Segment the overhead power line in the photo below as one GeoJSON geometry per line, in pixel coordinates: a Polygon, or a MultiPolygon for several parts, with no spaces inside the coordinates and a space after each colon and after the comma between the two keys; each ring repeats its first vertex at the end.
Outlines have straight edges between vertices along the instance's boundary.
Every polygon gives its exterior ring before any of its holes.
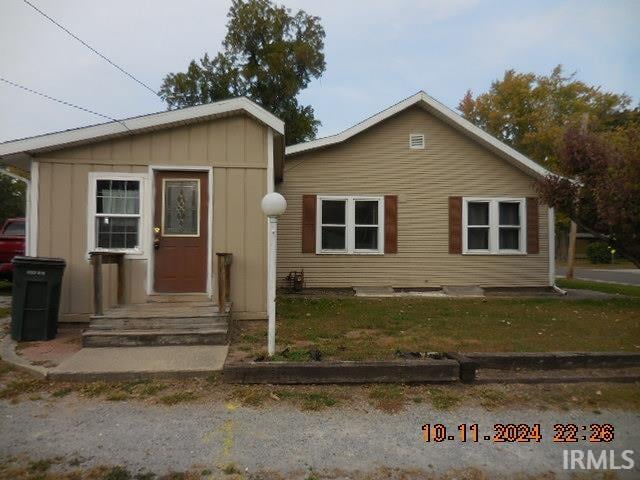
{"type": "Polygon", "coordinates": [[[148,85],[140,80],[91,46],[58,22],[27,0],[23,0],[25,3],[69,35],[104,60],[124,74],[155,95],[161,98],[160,94],[148,85]]]}
{"type": "Polygon", "coordinates": [[[29,88],[6,79],[0,76],[0,81],[33,94],[40,96],[44,98],[61,104],[70,107],[107,119],[120,124],[126,129],[130,131],[126,124],[121,121],[114,118],[86,108],[77,105],[63,100],[61,100],[43,93],[29,88]]]}

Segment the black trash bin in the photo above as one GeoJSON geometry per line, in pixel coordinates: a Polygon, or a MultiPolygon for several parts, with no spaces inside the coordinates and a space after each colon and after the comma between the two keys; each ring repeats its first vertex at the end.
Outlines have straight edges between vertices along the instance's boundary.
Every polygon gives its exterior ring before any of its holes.
{"type": "Polygon", "coordinates": [[[11,334],[13,339],[17,341],[49,340],[56,337],[58,325],[58,316],[62,278],[66,264],[64,260],[59,258],[31,257],[18,256],[11,261],[14,265],[12,299],[12,315],[11,334]]]}

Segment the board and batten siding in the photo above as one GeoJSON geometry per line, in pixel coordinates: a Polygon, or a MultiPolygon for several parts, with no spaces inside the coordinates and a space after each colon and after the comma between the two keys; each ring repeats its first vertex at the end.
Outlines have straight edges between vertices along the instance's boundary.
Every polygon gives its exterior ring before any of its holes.
{"type": "Polygon", "coordinates": [[[330,147],[287,157],[283,182],[277,188],[287,199],[288,209],[279,221],[278,252],[278,278],[280,287],[286,285],[285,278],[290,271],[303,269],[307,288],[369,286],[384,286],[416,288],[440,287],[444,285],[480,285],[486,287],[523,287],[548,285],[548,237],[547,206],[541,204],[539,210],[539,253],[523,255],[471,255],[449,254],[449,196],[490,197],[536,197],[534,179],[419,107],[412,107],[341,143],[330,147]],[[397,195],[397,254],[371,255],[319,255],[301,252],[302,196],[306,194],[325,195],[397,195]],[[426,144],[425,150],[409,149],[410,133],[425,133],[426,144]]]}
{"type": "MultiPolygon", "coordinates": [[[[67,263],[63,284],[60,310],[63,320],[86,320],[92,311],[92,270],[87,258],[87,194],[89,172],[119,172],[148,173],[148,165],[192,166],[213,167],[213,263],[211,271],[215,299],[216,251],[233,253],[231,297],[235,318],[266,318],[266,273],[267,269],[266,218],[261,211],[260,202],[267,189],[267,127],[246,116],[234,116],[227,118],[169,128],[40,154],[34,159],[39,162],[38,241],[38,256],[62,257],[67,263]]],[[[125,265],[127,284],[125,295],[127,303],[139,303],[146,301],[147,258],[128,258],[125,265]]],[[[106,305],[115,305],[117,292],[117,274],[115,265],[104,265],[106,305]]],[[[143,213],[149,216],[151,211],[147,204],[143,213]]],[[[145,248],[144,257],[150,254],[145,248]]]]}

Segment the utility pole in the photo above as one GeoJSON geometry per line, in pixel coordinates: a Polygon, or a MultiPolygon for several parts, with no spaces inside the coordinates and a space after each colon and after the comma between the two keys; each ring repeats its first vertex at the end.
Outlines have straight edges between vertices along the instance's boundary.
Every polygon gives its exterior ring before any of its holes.
{"type": "MultiPolygon", "coordinates": [[[[572,218],[570,226],[569,240],[567,264],[567,268],[566,279],[574,279],[575,259],[575,251],[577,231],[577,226],[576,222],[572,218]]],[[[587,129],[589,119],[589,115],[586,111],[582,116],[580,129],[582,133],[585,133],[587,129]]],[[[577,215],[578,211],[577,205],[575,215],[577,215]]]]}

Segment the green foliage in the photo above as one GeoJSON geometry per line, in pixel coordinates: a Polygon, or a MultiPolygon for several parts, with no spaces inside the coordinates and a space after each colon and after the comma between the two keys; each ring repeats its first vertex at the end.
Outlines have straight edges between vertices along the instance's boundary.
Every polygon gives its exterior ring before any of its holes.
{"type": "Polygon", "coordinates": [[[4,174],[0,173],[0,225],[2,225],[7,218],[21,217],[25,217],[26,195],[26,187],[24,182],[16,180],[4,174]]]}
{"type": "Polygon", "coordinates": [[[493,82],[489,91],[474,98],[471,91],[467,92],[458,107],[465,118],[480,127],[500,140],[540,163],[552,168],[557,164],[557,149],[567,124],[580,122],[588,115],[589,124],[600,129],[609,129],[629,121],[627,110],[631,100],[627,95],[608,92],[575,79],[575,73],[567,76],[563,73],[562,66],[558,65],[549,75],[537,75],[533,73],[519,73],[513,70],[506,71],[503,78],[493,82]]]}
{"type": "Polygon", "coordinates": [[[640,127],[631,120],[627,125],[617,127],[611,131],[599,131],[583,125],[569,125],[563,135],[561,145],[558,151],[558,172],[563,176],[550,176],[540,183],[539,189],[546,203],[552,205],[565,212],[581,226],[588,231],[608,236],[612,245],[621,255],[640,267],[640,127]]]}
{"type": "Polygon", "coordinates": [[[111,470],[104,475],[104,480],[132,480],[132,475],[126,468],[119,466],[115,466],[111,470]]]}
{"type": "Polygon", "coordinates": [[[315,78],[319,78],[325,70],[324,43],[325,33],[319,18],[308,14],[301,10],[294,14],[283,6],[275,5],[269,0],[234,0],[228,14],[227,34],[223,43],[223,50],[211,59],[207,53],[198,61],[192,60],[185,72],[169,73],[164,79],[160,92],[170,109],[207,103],[231,97],[246,96],[260,104],[285,122],[287,144],[297,143],[314,138],[320,122],[315,119],[312,106],[299,105],[296,96],[315,78]]]}
{"type": "Polygon", "coordinates": [[[41,460],[33,461],[29,463],[28,470],[33,473],[42,473],[47,471],[51,468],[52,464],[52,460],[48,459],[43,459],[41,460]]]}
{"type": "Polygon", "coordinates": [[[449,389],[439,388],[434,388],[429,391],[430,399],[432,404],[435,409],[440,410],[448,410],[454,408],[461,400],[461,398],[449,389]]]}
{"type": "Polygon", "coordinates": [[[192,391],[187,390],[167,395],[160,398],[159,402],[163,404],[172,406],[180,403],[193,401],[197,399],[198,395],[192,391]]]}
{"type": "Polygon", "coordinates": [[[606,243],[602,242],[593,242],[588,245],[586,253],[588,258],[592,264],[602,264],[611,263],[611,255],[609,247],[606,243]]]}
{"type": "Polygon", "coordinates": [[[318,411],[338,404],[338,400],[328,393],[319,391],[311,392],[299,391],[295,389],[291,389],[287,390],[279,390],[275,392],[276,397],[288,400],[299,406],[302,410],[313,411],[318,411]]]}
{"type": "Polygon", "coordinates": [[[227,475],[240,474],[241,472],[236,466],[236,465],[232,463],[225,465],[222,471],[227,475]]]}

